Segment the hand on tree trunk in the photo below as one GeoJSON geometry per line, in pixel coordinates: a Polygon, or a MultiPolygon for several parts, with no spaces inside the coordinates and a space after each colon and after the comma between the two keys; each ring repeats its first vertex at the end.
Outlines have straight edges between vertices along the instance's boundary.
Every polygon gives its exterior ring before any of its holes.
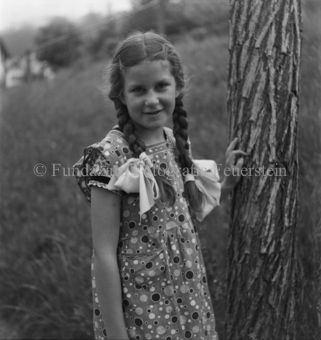
{"type": "Polygon", "coordinates": [[[221,201],[232,191],[239,181],[241,177],[241,170],[245,159],[241,156],[247,156],[248,154],[241,150],[235,150],[236,145],[238,140],[239,139],[235,138],[228,147],[226,151],[226,165],[224,169],[224,179],[222,183],[221,190],[221,201]]]}

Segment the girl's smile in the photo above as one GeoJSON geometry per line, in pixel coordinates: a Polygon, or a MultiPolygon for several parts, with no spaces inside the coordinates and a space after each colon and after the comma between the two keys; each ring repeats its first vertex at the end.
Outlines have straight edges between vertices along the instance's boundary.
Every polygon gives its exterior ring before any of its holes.
{"type": "Polygon", "coordinates": [[[152,61],[145,61],[137,65],[130,67],[123,72],[124,81],[123,102],[128,108],[129,115],[135,124],[137,129],[137,134],[147,142],[152,140],[155,142],[164,139],[163,128],[174,111],[175,105],[175,100],[179,93],[177,89],[175,80],[171,73],[169,61],[165,60],[156,60],[152,61]]]}

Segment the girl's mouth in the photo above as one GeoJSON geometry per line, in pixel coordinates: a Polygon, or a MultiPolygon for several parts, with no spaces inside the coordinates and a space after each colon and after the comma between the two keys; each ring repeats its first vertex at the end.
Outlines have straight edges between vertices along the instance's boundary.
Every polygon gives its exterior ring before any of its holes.
{"type": "Polygon", "coordinates": [[[156,115],[163,110],[158,110],[156,111],[145,112],[145,114],[152,115],[156,115]]]}

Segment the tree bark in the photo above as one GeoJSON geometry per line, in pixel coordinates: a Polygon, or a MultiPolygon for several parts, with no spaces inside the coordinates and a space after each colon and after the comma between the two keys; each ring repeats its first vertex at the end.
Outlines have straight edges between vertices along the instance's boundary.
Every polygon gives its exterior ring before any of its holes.
{"type": "Polygon", "coordinates": [[[264,340],[295,340],[296,302],[296,258],[295,235],[298,205],[297,197],[298,189],[297,120],[299,98],[299,76],[301,49],[301,0],[231,0],[230,23],[230,56],[228,82],[228,108],[230,123],[230,139],[238,137],[238,148],[246,151],[249,155],[245,160],[242,179],[233,194],[231,206],[231,216],[229,242],[226,336],[227,340],[251,339],[264,340]]]}

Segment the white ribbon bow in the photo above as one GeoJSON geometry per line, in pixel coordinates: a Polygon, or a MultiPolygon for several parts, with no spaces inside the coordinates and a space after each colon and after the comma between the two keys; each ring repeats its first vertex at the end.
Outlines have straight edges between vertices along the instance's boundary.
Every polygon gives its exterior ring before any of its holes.
{"type": "Polygon", "coordinates": [[[126,163],[119,167],[113,174],[108,184],[107,188],[110,190],[122,190],[127,193],[139,193],[140,199],[140,217],[146,212],[150,210],[160,196],[159,192],[159,188],[151,169],[154,165],[144,151],[138,158],[129,158],[126,163]]]}
{"type": "Polygon", "coordinates": [[[203,195],[203,203],[201,212],[196,212],[196,217],[198,221],[202,221],[214,208],[214,207],[219,206],[221,191],[221,185],[219,181],[219,176],[218,172],[217,167],[214,161],[210,162],[210,172],[204,170],[200,167],[204,167],[204,161],[198,161],[192,160],[196,166],[196,175],[187,175],[184,182],[195,180],[195,184],[199,190],[203,195]]]}

